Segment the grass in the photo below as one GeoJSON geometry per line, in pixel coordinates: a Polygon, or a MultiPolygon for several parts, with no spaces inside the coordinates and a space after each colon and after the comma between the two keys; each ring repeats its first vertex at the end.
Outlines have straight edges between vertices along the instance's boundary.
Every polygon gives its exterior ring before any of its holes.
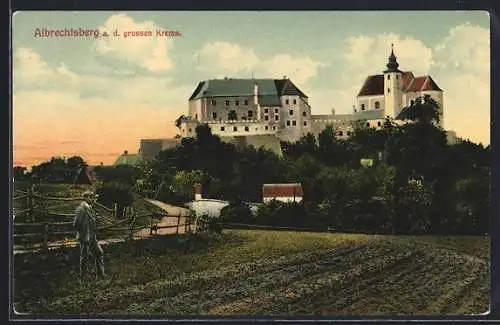
{"type": "Polygon", "coordinates": [[[489,306],[489,260],[484,258],[489,247],[487,238],[463,237],[409,237],[270,231],[224,230],[221,235],[207,234],[193,236],[189,238],[172,236],[113,245],[105,248],[107,268],[112,277],[109,281],[88,281],[81,285],[76,281],[77,249],[68,249],[55,252],[15,256],[15,285],[14,300],[18,311],[46,314],[135,314],[156,315],[328,315],[401,314],[427,314],[440,313],[461,314],[485,312],[489,306]]]}

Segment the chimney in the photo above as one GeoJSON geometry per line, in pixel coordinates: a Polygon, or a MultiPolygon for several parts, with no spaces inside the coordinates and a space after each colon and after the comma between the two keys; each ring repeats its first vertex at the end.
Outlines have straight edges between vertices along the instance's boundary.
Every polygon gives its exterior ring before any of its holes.
{"type": "Polygon", "coordinates": [[[202,199],[201,190],[201,184],[197,183],[194,186],[195,197],[195,201],[201,200],[202,199]]]}
{"type": "Polygon", "coordinates": [[[335,115],[335,108],[332,108],[331,111],[332,115],[335,115]]]}
{"type": "Polygon", "coordinates": [[[128,151],[126,149],[124,152],[124,155],[128,155],[128,151]]]}
{"type": "Polygon", "coordinates": [[[259,104],[258,99],[258,85],[256,82],[254,85],[254,105],[258,105],[259,104]]]}

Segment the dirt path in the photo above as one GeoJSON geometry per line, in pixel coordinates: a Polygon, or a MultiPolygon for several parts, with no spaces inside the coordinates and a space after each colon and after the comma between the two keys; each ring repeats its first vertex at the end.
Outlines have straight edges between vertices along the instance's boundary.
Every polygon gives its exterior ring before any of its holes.
{"type": "MultiPolygon", "coordinates": [[[[186,221],[184,217],[188,215],[189,210],[181,207],[170,205],[166,203],[156,200],[146,199],[149,203],[153,204],[162,209],[168,214],[168,217],[164,217],[159,221],[158,226],[172,226],[172,228],[157,229],[157,234],[160,235],[174,234],[178,232],[176,227],[179,221],[177,217],[181,216],[180,224],[182,224],[186,221]]],[[[139,237],[150,237],[150,229],[142,229],[134,234],[139,237]]],[[[184,233],[184,227],[180,227],[179,233],[184,233]]]]}

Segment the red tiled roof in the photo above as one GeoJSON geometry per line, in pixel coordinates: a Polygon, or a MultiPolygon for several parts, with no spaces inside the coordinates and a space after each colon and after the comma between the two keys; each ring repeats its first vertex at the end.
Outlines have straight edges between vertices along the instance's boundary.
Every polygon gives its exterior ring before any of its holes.
{"type": "Polygon", "coordinates": [[[428,76],[425,83],[424,84],[421,89],[423,91],[434,91],[432,90],[439,91],[443,91],[437,85],[432,78],[433,77],[428,76]]]}
{"type": "Polygon", "coordinates": [[[263,197],[269,197],[273,198],[278,197],[302,197],[303,195],[302,187],[300,183],[296,183],[292,184],[263,184],[263,197]]]}
{"type": "Polygon", "coordinates": [[[409,72],[404,72],[402,76],[402,83],[403,89],[407,89],[407,88],[414,78],[414,76],[412,72],[408,71],[409,72]]]}
{"type": "MultiPolygon", "coordinates": [[[[423,76],[415,77],[411,71],[407,71],[402,73],[402,85],[405,92],[432,91],[430,90],[442,91],[439,87],[430,76],[423,76]]],[[[384,95],[384,75],[380,74],[378,75],[374,75],[368,76],[363,85],[360,91],[357,96],[384,95]]]]}
{"type": "Polygon", "coordinates": [[[406,91],[409,92],[414,92],[421,91],[421,89],[425,82],[427,78],[426,76],[421,76],[414,78],[413,81],[412,81],[406,91]]]}
{"type": "Polygon", "coordinates": [[[383,95],[384,93],[384,75],[380,74],[378,75],[374,75],[368,76],[363,85],[359,93],[358,92],[358,96],[379,95],[383,95]]]}

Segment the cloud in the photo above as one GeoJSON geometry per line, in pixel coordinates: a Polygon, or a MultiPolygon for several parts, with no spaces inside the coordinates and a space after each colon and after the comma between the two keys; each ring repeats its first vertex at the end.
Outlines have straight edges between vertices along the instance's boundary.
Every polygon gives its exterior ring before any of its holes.
{"type": "Polygon", "coordinates": [[[198,70],[217,77],[246,74],[248,78],[252,74],[257,78],[261,77],[270,78],[281,78],[285,75],[290,78],[299,85],[304,84],[316,75],[322,63],[314,60],[307,56],[293,56],[289,54],[279,54],[268,57],[263,57],[256,53],[253,49],[244,47],[233,43],[217,41],[212,43],[206,43],[196,55],[198,70]]]}
{"type": "Polygon", "coordinates": [[[445,121],[446,128],[455,130],[459,136],[471,139],[473,141],[485,144],[490,143],[490,37],[488,29],[469,24],[463,24],[450,29],[448,34],[440,44],[435,48],[436,58],[436,63],[433,69],[436,73],[437,82],[444,91],[445,121]]]}
{"type": "Polygon", "coordinates": [[[62,64],[58,67],[51,67],[44,61],[42,59],[39,54],[32,49],[23,47],[20,47],[15,50],[13,54],[13,81],[14,87],[41,89],[64,89],[78,85],[79,79],[77,75],[70,72],[64,64],[62,64]]]}
{"type": "Polygon", "coordinates": [[[330,114],[333,107],[337,114],[346,114],[352,112],[352,107],[356,101],[356,96],[368,75],[381,74],[385,69],[391,49],[391,44],[394,44],[394,51],[402,71],[410,70],[417,74],[427,74],[434,61],[432,48],[428,47],[420,40],[393,33],[386,33],[372,36],[360,35],[346,38],[343,43],[338,46],[341,55],[339,60],[320,67],[319,75],[332,81],[328,83],[318,84],[308,92],[311,105],[315,114],[330,114]]]}
{"type": "Polygon", "coordinates": [[[436,66],[442,68],[448,68],[460,73],[463,72],[468,73],[472,72],[483,77],[489,76],[490,70],[490,32],[488,29],[466,23],[462,25],[457,26],[449,30],[449,34],[445,38],[435,49],[436,57],[436,66]]]}
{"type": "Polygon", "coordinates": [[[14,159],[30,164],[30,157],[45,157],[49,159],[52,155],[62,155],[92,153],[91,159],[104,159],[104,163],[113,163],[113,158],[105,156],[110,152],[135,151],[141,138],[153,137],[158,138],[173,136],[177,132],[173,122],[179,115],[185,112],[186,100],[193,87],[176,85],[170,77],[154,75],[123,78],[117,76],[79,75],[63,64],[53,67],[43,60],[38,53],[30,49],[20,49],[17,57],[19,61],[14,66],[14,74],[17,78],[18,87],[14,89],[13,100],[13,142],[15,146],[14,159]],[[54,87],[66,83],[66,88],[54,87]],[[50,87],[44,86],[50,81],[50,87]]]}
{"type": "Polygon", "coordinates": [[[138,66],[152,72],[162,72],[172,69],[173,63],[169,54],[170,49],[174,41],[172,37],[157,37],[155,34],[157,29],[163,28],[157,25],[152,21],[135,22],[131,17],[124,14],[118,14],[110,17],[100,28],[101,32],[105,31],[111,36],[116,29],[120,33],[120,37],[102,37],[97,40],[95,46],[95,50],[99,53],[109,57],[122,60],[122,62],[138,66]],[[142,31],[151,31],[154,36],[131,36],[125,37],[128,32],[139,32],[142,31]]]}
{"type": "Polygon", "coordinates": [[[391,49],[391,44],[394,44],[394,50],[402,71],[410,70],[417,74],[424,74],[428,72],[433,62],[433,54],[432,49],[426,46],[421,40],[392,33],[387,33],[374,36],[364,36],[350,37],[346,40],[347,48],[344,57],[345,62],[349,65],[349,69],[364,71],[371,74],[381,73],[385,68],[391,49]]]}

